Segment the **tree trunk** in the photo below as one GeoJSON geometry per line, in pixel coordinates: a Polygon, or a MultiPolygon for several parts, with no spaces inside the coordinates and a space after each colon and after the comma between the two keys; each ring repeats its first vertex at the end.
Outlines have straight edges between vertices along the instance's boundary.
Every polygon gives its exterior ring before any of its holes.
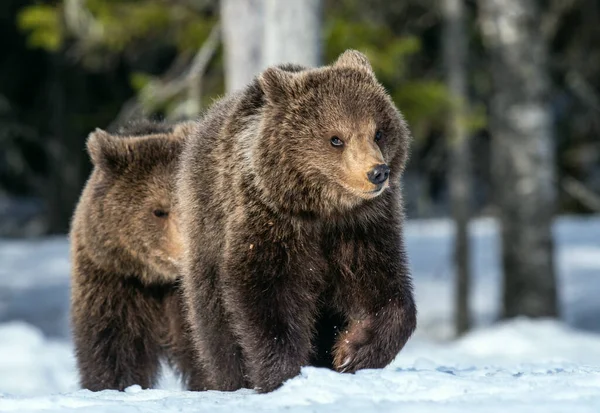
{"type": "Polygon", "coordinates": [[[294,63],[311,67],[319,66],[321,59],[321,0],[266,0],[266,5],[264,43],[264,65],[269,66],[282,63],[294,63]]]}
{"type": "Polygon", "coordinates": [[[491,56],[491,73],[495,90],[491,103],[492,163],[494,180],[502,230],[502,258],[504,277],[504,318],[521,315],[539,317],[557,315],[557,295],[553,257],[553,241],[551,228],[556,196],[554,184],[554,154],[551,117],[548,105],[549,81],[546,65],[546,47],[540,31],[541,21],[536,0],[480,0],[480,17],[483,35],[491,56]]]}
{"type": "Polygon", "coordinates": [[[264,0],[221,0],[221,16],[223,35],[226,89],[228,93],[241,89],[251,81],[253,77],[263,69],[264,5],[264,0]]]}
{"type": "Polygon", "coordinates": [[[452,104],[447,124],[447,136],[450,148],[449,185],[452,214],[456,228],[454,248],[455,288],[455,327],[458,335],[464,334],[470,327],[469,297],[470,285],[470,256],[468,230],[468,226],[470,215],[470,189],[471,183],[470,152],[469,143],[465,126],[465,108],[467,103],[466,80],[467,41],[465,31],[465,21],[463,0],[443,0],[443,10],[445,23],[443,32],[444,42],[444,54],[446,69],[447,82],[452,98],[452,104]]]}

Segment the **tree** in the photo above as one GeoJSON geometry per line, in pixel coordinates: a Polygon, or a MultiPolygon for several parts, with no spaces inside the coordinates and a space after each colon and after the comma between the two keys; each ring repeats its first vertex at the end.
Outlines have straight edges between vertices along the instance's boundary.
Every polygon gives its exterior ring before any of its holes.
{"type": "Polygon", "coordinates": [[[230,92],[241,89],[250,82],[255,75],[263,69],[264,6],[265,0],[221,0],[221,15],[224,49],[226,91],[230,92]]]}
{"type": "Polygon", "coordinates": [[[294,63],[314,67],[320,64],[321,56],[321,0],[291,0],[287,1],[273,0],[266,0],[264,43],[264,65],[268,66],[283,63],[294,63]]]}
{"type": "Polygon", "coordinates": [[[480,21],[484,40],[489,51],[491,64],[490,69],[494,87],[490,110],[490,129],[492,136],[492,164],[497,202],[502,230],[502,258],[504,277],[504,318],[522,315],[534,317],[557,315],[557,295],[553,255],[553,241],[551,227],[555,207],[554,166],[554,155],[551,114],[548,106],[549,96],[549,76],[547,72],[546,46],[540,30],[541,17],[535,0],[479,0],[480,21]]]}
{"type": "Polygon", "coordinates": [[[463,0],[444,0],[443,5],[444,22],[443,41],[445,65],[448,89],[451,95],[451,103],[448,114],[447,133],[450,148],[449,173],[449,186],[451,202],[451,209],[456,229],[454,251],[456,312],[455,319],[455,327],[458,335],[464,333],[470,328],[469,302],[470,280],[470,256],[468,230],[468,226],[470,215],[470,178],[471,174],[470,161],[470,150],[466,127],[465,108],[467,100],[466,79],[467,41],[465,31],[465,16],[463,0]]]}

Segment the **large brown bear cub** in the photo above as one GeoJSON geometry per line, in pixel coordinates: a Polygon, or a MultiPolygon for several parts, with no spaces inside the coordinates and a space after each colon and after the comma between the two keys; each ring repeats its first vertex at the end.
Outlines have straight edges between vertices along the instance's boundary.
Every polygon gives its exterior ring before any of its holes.
{"type": "Polygon", "coordinates": [[[184,247],[183,286],[198,357],[205,371],[208,389],[232,390],[248,386],[267,393],[287,379],[297,375],[303,365],[325,365],[343,372],[384,367],[398,354],[416,327],[416,312],[402,234],[403,211],[399,181],[406,161],[410,135],[404,120],[376,78],[366,58],[356,51],[345,52],[332,66],[303,70],[293,67],[268,69],[243,91],[217,102],[201,121],[197,134],[186,141],[177,182],[178,204],[184,247]]]}
{"type": "Polygon", "coordinates": [[[146,122],[133,124],[116,136],[99,130],[90,135],[87,145],[94,167],[75,212],[71,230],[72,256],[72,322],[77,362],[82,386],[90,390],[123,389],[135,383],[147,388],[155,384],[159,371],[161,359],[166,359],[182,374],[189,387],[202,388],[202,378],[195,366],[193,349],[188,341],[177,268],[182,252],[177,217],[172,213],[175,172],[185,137],[194,130],[195,123],[183,123],[172,128],[163,124],[146,122]]]}

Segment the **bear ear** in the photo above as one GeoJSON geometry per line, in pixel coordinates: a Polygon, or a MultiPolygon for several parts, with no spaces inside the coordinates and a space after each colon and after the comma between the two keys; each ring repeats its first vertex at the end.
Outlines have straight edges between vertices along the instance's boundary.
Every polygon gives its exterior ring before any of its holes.
{"type": "Polygon", "coordinates": [[[272,102],[283,102],[288,97],[293,95],[296,84],[296,78],[298,75],[292,72],[276,67],[270,67],[261,73],[258,78],[259,83],[268,100],[272,102]]]}
{"type": "Polygon", "coordinates": [[[333,65],[335,67],[348,67],[352,68],[365,70],[372,74],[374,73],[371,65],[368,59],[364,54],[360,52],[355,50],[349,49],[340,55],[333,65]]]}
{"type": "Polygon", "coordinates": [[[128,160],[130,149],[121,137],[114,136],[101,129],[97,128],[94,132],[90,133],[86,142],[87,150],[90,156],[93,165],[106,171],[117,171],[128,164],[128,160]]]}

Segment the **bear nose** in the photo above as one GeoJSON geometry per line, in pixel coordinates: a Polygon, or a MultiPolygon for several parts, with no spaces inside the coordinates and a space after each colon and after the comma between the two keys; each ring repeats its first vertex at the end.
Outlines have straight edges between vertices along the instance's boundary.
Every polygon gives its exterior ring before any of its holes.
{"type": "Polygon", "coordinates": [[[367,173],[368,180],[373,184],[380,185],[384,183],[389,177],[390,169],[386,164],[380,164],[375,166],[372,170],[367,173]]]}

